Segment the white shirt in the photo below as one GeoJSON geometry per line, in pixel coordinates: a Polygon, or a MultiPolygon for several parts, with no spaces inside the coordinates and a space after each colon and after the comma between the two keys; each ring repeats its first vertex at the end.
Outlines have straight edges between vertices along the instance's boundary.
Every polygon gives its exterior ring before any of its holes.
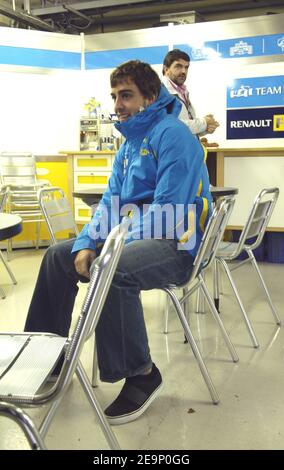
{"type": "Polygon", "coordinates": [[[197,118],[195,111],[189,99],[188,105],[184,100],[181,94],[179,94],[177,89],[174,88],[169,78],[165,76],[162,77],[162,82],[166,87],[170,94],[174,95],[181,101],[182,107],[179,115],[179,119],[185,123],[189,128],[193,134],[197,134],[201,136],[206,134],[207,124],[205,118],[197,118]]]}

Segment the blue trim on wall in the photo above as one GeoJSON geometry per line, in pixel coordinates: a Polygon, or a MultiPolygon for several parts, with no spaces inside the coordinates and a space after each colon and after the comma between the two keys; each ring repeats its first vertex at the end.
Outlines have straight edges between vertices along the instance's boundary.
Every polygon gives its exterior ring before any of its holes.
{"type": "Polygon", "coordinates": [[[200,47],[196,47],[190,44],[190,39],[187,43],[174,45],[174,47],[186,51],[190,56],[191,60],[195,61],[206,60],[210,59],[210,51],[217,52],[220,58],[237,58],[252,57],[284,54],[284,33],[281,34],[247,37],[232,38],[224,40],[210,41],[206,42],[200,47]]]}
{"type": "Polygon", "coordinates": [[[89,52],[85,53],[85,65],[86,69],[95,69],[114,68],[124,62],[137,59],[146,62],[150,64],[161,64],[164,58],[168,51],[168,46],[154,46],[152,47],[148,47],[134,48],[113,50],[103,51],[89,52]]]}
{"type": "MultiPolygon", "coordinates": [[[[207,60],[216,54],[221,58],[238,58],[284,54],[284,33],[279,34],[249,37],[237,38],[205,42],[201,47],[195,47],[190,44],[190,39],[187,43],[174,45],[174,48],[178,48],[188,52],[192,61],[207,60]]],[[[77,52],[60,51],[19,47],[0,45],[0,64],[37,67],[43,68],[80,70],[81,66],[81,53],[77,52]]],[[[87,70],[96,69],[113,68],[126,61],[136,59],[152,64],[162,64],[164,58],[168,51],[168,46],[160,46],[129,48],[113,50],[88,52],[85,53],[85,66],[87,70]]]]}
{"type": "Polygon", "coordinates": [[[46,68],[51,68],[80,70],[81,66],[81,53],[61,51],[26,48],[7,46],[0,46],[0,64],[19,65],[46,68]]]}

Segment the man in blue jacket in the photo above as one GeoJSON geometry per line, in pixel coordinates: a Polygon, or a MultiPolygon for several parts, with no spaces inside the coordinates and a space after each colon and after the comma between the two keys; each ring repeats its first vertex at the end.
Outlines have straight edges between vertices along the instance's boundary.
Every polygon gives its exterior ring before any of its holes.
{"type": "Polygon", "coordinates": [[[100,204],[90,223],[85,226],[77,239],[58,244],[48,249],[43,260],[25,326],[25,331],[47,331],[67,337],[79,280],[87,282],[91,265],[99,252],[114,220],[118,224],[124,209],[132,209],[133,214],[132,225],[96,330],[96,340],[101,381],[115,382],[125,378],[124,385],[116,400],[104,411],[111,424],[122,424],[138,418],[148,407],[162,388],[162,378],[150,355],[140,295],[140,290],[149,290],[175,283],[183,283],[189,276],[210,210],[211,195],[202,146],[183,123],[177,119],[181,104],[162,86],[157,74],[148,64],[138,61],[130,61],[116,68],[111,75],[111,93],[119,122],[116,126],[126,139],[116,156],[111,177],[100,204]],[[194,205],[196,216],[193,224],[192,219],[193,210],[194,205]]]}

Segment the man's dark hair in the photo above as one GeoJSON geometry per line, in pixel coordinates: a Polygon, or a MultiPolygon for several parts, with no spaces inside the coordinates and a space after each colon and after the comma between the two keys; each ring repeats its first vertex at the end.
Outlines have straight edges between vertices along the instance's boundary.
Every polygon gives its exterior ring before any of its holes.
{"type": "Polygon", "coordinates": [[[140,91],[144,98],[150,99],[154,96],[158,96],[160,92],[161,86],[161,82],[157,74],[151,67],[149,64],[142,62],[138,60],[132,60],[119,65],[111,74],[110,79],[110,83],[112,88],[117,86],[117,84],[122,82],[128,79],[132,80],[136,85],[140,91]]]}
{"type": "Polygon", "coordinates": [[[174,49],[167,53],[167,54],[164,59],[163,64],[163,72],[162,70],[163,76],[165,72],[164,69],[165,67],[168,68],[172,65],[173,62],[181,59],[186,61],[189,62],[190,62],[190,58],[188,54],[178,49],[174,49]]]}

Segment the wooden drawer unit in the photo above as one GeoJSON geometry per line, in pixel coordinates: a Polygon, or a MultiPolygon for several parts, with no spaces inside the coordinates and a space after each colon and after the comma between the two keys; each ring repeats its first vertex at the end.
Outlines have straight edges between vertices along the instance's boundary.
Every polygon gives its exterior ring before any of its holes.
{"type": "Polygon", "coordinates": [[[66,151],[62,150],[60,153],[66,154],[68,159],[68,175],[69,195],[74,211],[75,219],[77,223],[82,224],[88,223],[90,221],[92,214],[92,209],[95,210],[95,208],[90,207],[77,197],[73,198],[73,192],[85,189],[90,189],[94,190],[94,193],[102,196],[107,188],[109,178],[111,177],[112,167],[116,152],[108,150],[92,151],[88,150],[78,151],[66,151]]]}
{"type": "Polygon", "coordinates": [[[74,171],[92,171],[90,172],[97,171],[111,171],[112,167],[112,155],[81,155],[74,157],[74,171]]]}
{"type": "Polygon", "coordinates": [[[110,154],[101,152],[96,154],[88,154],[74,155],[74,189],[92,188],[104,190],[107,186],[108,180],[111,174],[113,158],[113,154],[110,154]]]}
{"type": "Polygon", "coordinates": [[[107,187],[108,181],[111,175],[111,172],[74,172],[74,189],[77,190],[85,188],[85,189],[89,188],[98,189],[106,189],[107,187]]]}
{"type": "Polygon", "coordinates": [[[92,214],[92,207],[91,207],[87,205],[79,199],[76,198],[74,202],[75,219],[77,223],[86,223],[91,220],[92,214]]]}
{"type": "MultiPolygon", "coordinates": [[[[113,161],[115,154],[114,152],[106,151],[100,151],[96,152],[84,151],[85,152],[73,153],[73,190],[91,189],[98,190],[99,195],[103,193],[107,187],[108,181],[111,175],[113,161]]],[[[74,200],[74,210],[76,223],[87,223],[90,219],[92,209],[81,200],[76,198],[74,200]]]]}

